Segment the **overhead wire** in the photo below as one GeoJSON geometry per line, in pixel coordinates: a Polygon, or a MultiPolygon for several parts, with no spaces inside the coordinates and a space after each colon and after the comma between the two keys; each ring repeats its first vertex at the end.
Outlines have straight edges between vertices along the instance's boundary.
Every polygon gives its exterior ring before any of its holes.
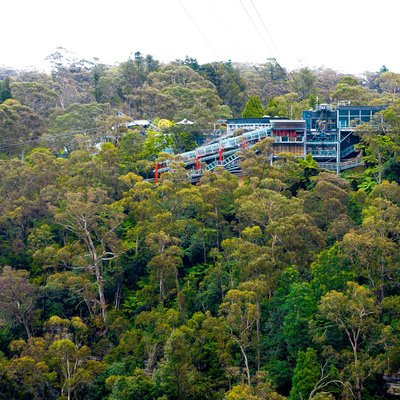
{"type": "MultiPolygon", "coordinates": [[[[264,36],[255,22],[252,16],[246,7],[242,0],[239,0],[241,6],[250,21],[252,25],[255,30],[270,54],[272,55],[271,59],[275,62],[277,67],[279,68],[289,84],[297,92],[300,86],[295,77],[290,71],[286,71],[281,65],[278,61],[274,51],[270,47],[264,36]]],[[[256,6],[252,0],[250,0],[253,8],[263,28],[271,42],[276,51],[276,53],[280,54],[280,51],[267,27],[262,18],[256,6]]],[[[211,45],[194,20],[185,8],[181,2],[181,0],[178,0],[195,25],[203,37],[213,50],[216,53],[212,45],[211,45]]],[[[226,27],[225,20],[219,16],[218,16],[221,23],[225,26],[225,30],[230,33],[231,38],[235,43],[238,41],[233,38],[229,27],[226,27]]],[[[267,82],[266,78],[259,70],[257,66],[253,64],[253,68],[260,77],[267,82]]],[[[218,14],[218,12],[212,4],[210,0],[208,0],[209,5],[213,8],[214,14],[218,14]]]]}
{"type": "MultiPolygon", "coordinates": [[[[277,61],[273,51],[272,52],[269,46],[269,45],[260,31],[258,27],[253,18],[244,4],[242,0],[238,0],[242,8],[250,21],[251,24],[257,33],[261,40],[267,48],[267,49],[273,56],[273,58],[277,64],[280,69],[281,69],[288,81],[290,81],[288,78],[287,73],[280,65],[277,61]]],[[[262,20],[258,12],[257,14],[260,20],[262,20]]],[[[254,8],[254,2],[253,4],[252,2],[253,6],[254,8]]]]}
{"type": "MultiPolygon", "coordinates": [[[[260,13],[255,5],[253,0],[249,0],[263,28],[270,40],[277,53],[278,56],[281,56],[279,49],[275,42],[264,21],[260,14],[260,13]]],[[[297,92],[300,86],[295,77],[291,71],[286,71],[281,65],[278,61],[275,55],[273,58],[277,65],[284,74],[291,85],[297,92]],[[291,79],[295,82],[296,86],[294,86],[288,76],[289,75],[291,79]]],[[[258,28],[254,22],[250,14],[242,2],[242,0],[239,0],[242,6],[252,23],[255,28],[259,34],[265,44],[264,37],[260,33],[258,28]]],[[[267,45],[268,49],[270,47],[267,45]]]]}
{"type": "MultiPolygon", "coordinates": [[[[298,90],[299,85],[292,73],[285,70],[278,61],[276,57],[255,22],[253,18],[247,9],[242,0],[239,0],[240,4],[250,21],[256,31],[269,52],[273,55],[272,59],[273,59],[288,81],[293,86],[294,90],[298,90]],[[296,83],[297,87],[293,85],[292,80],[296,83]],[[289,80],[288,73],[292,79],[289,80]]],[[[44,141],[48,142],[55,139],[71,135],[75,135],[83,133],[87,133],[97,131],[99,127],[88,129],[78,131],[66,132],[58,134],[53,138],[39,138],[20,142],[12,141],[0,143],[0,150],[2,150],[27,144],[44,141]]],[[[195,27],[206,43],[212,50],[217,57],[220,58],[214,47],[205,35],[190,13],[184,5],[182,0],[178,0],[178,2],[195,27]]],[[[263,28],[277,53],[280,53],[278,48],[253,1],[254,0],[249,0],[263,28]]],[[[233,75],[232,73],[223,61],[219,61],[229,75],[239,88],[249,100],[250,97],[246,90],[242,86],[233,75]]],[[[253,65],[254,68],[259,75],[265,79],[265,78],[254,64],[253,65]]]]}
{"type": "MultiPolygon", "coordinates": [[[[47,134],[38,138],[22,141],[11,140],[7,141],[0,141],[0,150],[5,150],[9,148],[22,146],[27,145],[32,143],[45,142],[49,143],[53,141],[57,141],[58,139],[63,138],[70,136],[74,136],[80,134],[90,134],[95,133],[101,129],[104,129],[104,127],[98,126],[97,127],[85,129],[77,131],[71,131],[54,134],[47,134]]],[[[151,123],[150,125],[155,129],[158,130],[158,128],[151,123]]]]}
{"type": "MultiPolygon", "coordinates": [[[[208,0],[208,2],[213,11],[214,14],[217,15],[219,21],[224,27],[226,32],[228,32],[231,39],[233,43],[237,44],[237,39],[234,37],[233,36],[231,31],[229,27],[225,22],[225,21],[221,16],[218,11],[213,5],[211,0],[208,0]]],[[[267,82],[267,80],[265,76],[260,72],[256,65],[252,64],[252,66],[260,77],[267,82]]]]}
{"type": "Polygon", "coordinates": [[[249,19],[254,28],[258,34],[262,41],[265,45],[270,53],[273,54],[273,53],[269,47],[269,45],[262,34],[261,33],[258,27],[255,23],[251,15],[245,6],[242,0],[239,0],[239,2],[245,13],[249,19]]]}
{"type": "MultiPolygon", "coordinates": [[[[79,131],[75,131],[63,132],[59,134],[53,134],[56,135],[57,137],[60,136],[74,135],[78,134],[90,132],[96,130],[97,130],[101,127],[95,127],[97,128],[92,128],[84,129],[79,131]]],[[[11,144],[16,143],[15,139],[10,139],[12,140],[2,140],[0,143],[3,144],[1,145],[10,143],[11,144]]],[[[32,139],[32,141],[34,140],[38,140],[36,139],[32,139]]]]}
{"type": "Polygon", "coordinates": [[[260,22],[263,27],[265,32],[267,33],[268,37],[276,51],[278,56],[280,56],[280,52],[278,47],[275,42],[271,34],[265,24],[263,19],[260,14],[253,1],[254,0],[250,0],[252,6],[260,22]]]}
{"type": "MultiPolygon", "coordinates": [[[[216,51],[214,47],[205,35],[198,25],[195,20],[184,5],[182,1],[183,0],[178,0],[178,2],[197,30],[204,40],[214,53],[218,60],[219,59],[220,59],[218,52],[216,51]]],[[[231,78],[236,84],[241,92],[245,95],[247,99],[251,99],[244,87],[240,84],[232,73],[223,61],[219,61],[222,65],[231,78]]]]}
{"type": "Polygon", "coordinates": [[[17,147],[28,144],[42,142],[50,142],[50,141],[69,136],[81,134],[90,133],[96,131],[100,129],[100,127],[95,127],[97,128],[93,128],[77,131],[66,132],[54,135],[54,137],[47,137],[49,138],[44,137],[18,142],[14,140],[15,141],[6,141],[6,143],[0,142],[0,150],[5,150],[10,148],[17,147]]]}
{"type": "MultiPolygon", "coordinates": [[[[293,86],[291,80],[290,80],[286,71],[279,63],[276,58],[273,51],[270,48],[267,41],[265,39],[255,23],[251,15],[247,9],[244,5],[241,0],[239,1],[243,9],[250,20],[253,26],[256,30],[261,39],[271,55],[272,55],[271,59],[274,60],[278,67],[282,72],[289,84],[293,86]]],[[[214,6],[210,0],[208,2],[212,9],[214,14],[218,16],[219,21],[224,27],[226,32],[229,32],[230,39],[235,43],[237,43],[237,39],[233,37],[232,33],[229,27],[225,22],[225,21],[220,15],[218,11],[214,6]]],[[[258,67],[253,63],[252,66],[256,72],[265,82],[269,83],[265,76],[260,72],[258,67]]],[[[267,32],[275,48],[279,51],[274,41],[273,40],[271,35],[263,23],[265,29],[267,32]]],[[[253,2],[253,8],[258,12],[255,6],[253,2]]],[[[262,20],[259,14],[258,13],[258,17],[262,20]]]]}
{"type": "MultiPolygon", "coordinates": [[[[218,19],[220,23],[224,26],[226,32],[228,32],[231,39],[235,44],[237,43],[237,39],[233,37],[232,33],[229,27],[225,22],[225,19],[222,18],[217,9],[213,5],[211,0],[208,0],[208,2],[212,9],[213,9],[213,13],[218,16],[218,19]]],[[[282,72],[289,84],[291,84],[291,82],[287,75],[286,71],[282,67],[278,62],[270,48],[269,50],[272,56],[271,59],[275,61],[278,67],[282,72]]],[[[269,83],[269,82],[265,76],[260,71],[258,67],[254,64],[252,64],[252,66],[258,75],[267,83],[269,83]]],[[[263,41],[267,48],[269,48],[268,43],[264,41],[264,39],[260,31],[258,31],[258,33],[263,41]]],[[[247,10],[247,9],[244,8],[244,10],[251,20],[253,20],[252,19],[247,10]]],[[[274,46],[276,47],[275,43],[273,42],[274,46]]],[[[252,26],[255,26],[254,22],[252,26]]]]}

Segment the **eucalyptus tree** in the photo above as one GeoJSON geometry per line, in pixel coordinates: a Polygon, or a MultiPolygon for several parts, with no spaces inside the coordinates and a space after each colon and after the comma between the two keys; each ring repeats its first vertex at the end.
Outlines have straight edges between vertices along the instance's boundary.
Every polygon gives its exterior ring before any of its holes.
{"type": "Polygon", "coordinates": [[[96,188],[89,188],[86,190],[81,190],[73,192],[67,192],[64,197],[64,202],[58,207],[53,207],[56,220],[60,225],[73,234],[71,238],[76,244],[77,252],[75,255],[75,268],[82,269],[94,278],[95,285],[98,293],[98,302],[102,319],[106,324],[107,316],[107,302],[105,296],[105,268],[109,265],[111,261],[119,257],[123,251],[122,243],[115,231],[122,223],[124,216],[117,207],[112,205],[110,199],[104,190],[96,188]]]}

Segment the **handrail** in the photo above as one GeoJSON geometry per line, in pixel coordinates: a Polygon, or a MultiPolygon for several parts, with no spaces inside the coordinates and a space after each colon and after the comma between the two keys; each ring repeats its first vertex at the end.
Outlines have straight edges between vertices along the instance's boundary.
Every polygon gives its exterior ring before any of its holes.
{"type": "Polygon", "coordinates": [[[206,166],[206,169],[211,171],[212,170],[219,166],[221,166],[225,167],[233,163],[237,160],[241,158],[236,152],[228,157],[222,160],[223,161],[216,160],[212,162],[206,166]]]}
{"type": "Polygon", "coordinates": [[[360,156],[355,158],[351,159],[337,163],[338,162],[319,162],[318,165],[322,168],[330,170],[337,170],[339,165],[339,171],[350,169],[363,165],[363,161],[362,163],[360,156]]]}
{"type": "Polygon", "coordinates": [[[272,135],[272,124],[268,127],[259,129],[249,132],[247,132],[239,136],[225,138],[214,143],[199,147],[195,150],[178,154],[177,157],[181,157],[184,162],[188,162],[195,159],[200,156],[201,157],[216,153],[221,149],[227,149],[234,148],[242,146],[244,142],[251,143],[262,139],[272,135]]]}
{"type": "Polygon", "coordinates": [[[344,157],[354,152],[355,150],[355,149],[354,145],[352,145],[348,147],[342,151],[341,152],[341,157],[344,157]]]}
{"type": "MultiPolygon", "coordinates": [[[[201,176],[204,170],[212,171],[218,166],[226,167],[230,170],[237,170],[238,165],[238,161],[241,157],[240,151],[247,146],[252,146],[267,137],[272,137],[272,125],[252,131],[246,132],[238,136],[225,136],[216,142],[201,146],[194,150],[175,155],[176,159],[183,161],[186,166],[190,166],[192,176],[201,176]],[[199,162],[206,164],[203,168],[199,168],[199,162]],[[193,168],[196,162],[196,169],[193,168]]],[[[348,160],[341,162],[317,162],[321,167],[332,170],[343,170],[352,168],[363,165],[359,156],[357,158],[348,160]]],[[[336,148],[331,150],[317,150],[312,148],[307,151],[317,158],[322,157],[336,157],[336,148]]],[[[158,168],[158,173],[169,171],[172,160],[166,160],[158,168]]],[[[355,151],[353,144],[341,151],[341,157],[345,157],[355,151]]],[[[293,141],[282,142],[282,143],[304,143],[304,138],[300,139],[294,139],[293,141]]],[[[275,142],[279,142],[280,138],[275,138],[275,142]]]]}

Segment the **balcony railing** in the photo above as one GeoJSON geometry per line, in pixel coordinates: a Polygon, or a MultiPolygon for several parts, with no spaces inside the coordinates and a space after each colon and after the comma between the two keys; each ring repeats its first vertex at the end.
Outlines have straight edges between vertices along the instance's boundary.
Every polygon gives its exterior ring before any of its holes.
{"type": "Polygon", "coordinates": [[[310,152],[313,156],[314,157],[336,157],[337,153],[337,151],[335,150],[312,150],[308,149],[306,154],[310,154],[310,152]]]}
{"type": "Polygon", "coordinates": [[[338,141],[338,137],[335,133],[335,135],[307,135],[307,142],[318,143],[335,143],[338,141]]]}
{"type": "Polygon", "coordinates": [[[341,151],[341,157],[345,157],[350,154],[356,151],[355,147],[353,146],[355,145],[352,145],[346,148],[341,151]]]}
{"type": "Polygon", "coordinates": [[[323,168],[331,170],[337,170],[342,171],[357,167],[363,165],[363,161],[362,163],[360,156],[355,158],[351,159],[338,163],[334,162],[319,162],[318,165],[323,168]]]}
{"type": "Polygon", "coordinates": [[[275,139],[275,143],[304,143],[304,138],[302,137],[285,137],[275,136],[274,139],[275,139]]]}

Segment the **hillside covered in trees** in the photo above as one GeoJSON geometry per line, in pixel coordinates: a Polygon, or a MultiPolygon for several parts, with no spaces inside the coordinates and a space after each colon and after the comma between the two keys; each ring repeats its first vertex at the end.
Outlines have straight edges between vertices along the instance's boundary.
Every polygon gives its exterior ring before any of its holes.
{"type": "Polygon", "coordinates": [[[52,55],[52,74],[0,69],[0,399],[171,400],[195,399],[260,400],[393,399],[394,385],[388,391],[387,378],[400,370],[400,104],[399,95],[400,75],[386,69],[360,77],[343,75],[329,69],[285,71],[272,59],[258,66],[227,63],[198,64],[193,57],[163,65],[152,57],[136,53],[134,58],[115,66],[66,59],[61,51],[52,55]],[[223,119],[253,114],[255,109],[272,116],[300,119],[302,111],[322,102],[387,105],[370,124],[357,127],[364,166],[339,176],[321,169],[311,156],[301,160],[285,153],[270,165],[271,142],[267,139],[243,151],[242,176],[235,176],[222,169],[206,173],[196,185],[187,181],[184,167],[178,160],[156,185],[151,179],[155,160],[167,158],[163,150],[177,153],[193,149],[208,134],[222,130],[223,119]],[[152,125],[129,129],[126,122],[146,118],[152,125]],[[173,124],[187,117],[194,125],[173,124]],[[253,110],[249,99],[259,99],[253,110]]]}

